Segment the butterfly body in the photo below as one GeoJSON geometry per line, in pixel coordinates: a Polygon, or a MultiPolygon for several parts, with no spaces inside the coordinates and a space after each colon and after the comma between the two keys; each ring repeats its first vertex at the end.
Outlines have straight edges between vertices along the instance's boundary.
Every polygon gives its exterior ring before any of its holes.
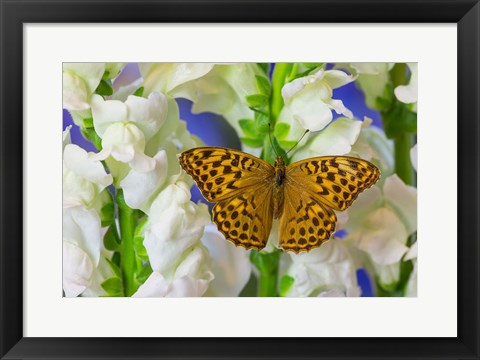
{"type": "Polygon", "coordinates": [[[284,192],[285,172],[286,168],[285,163],[282,157],[277,157],[274,165],[275,171],[275,181],[273,191],[273,218],[278,219],[281,215],[283,208],[284,196],[284,192]]]}
{"type": "Polygon", "coordinates": [[[279,244],[284,250],[296,253],[308,251],[319,246],[330,238],[334,231],[337,220],[334,210],[342,211],[349,207],[361,192],[375,183],[380,175],[378,168],[364,160],[346,156],[329,156],[306,159],[288,165],[278,156],[273,166],[261,159],[240,151],[216,147],[202,147],[188,150],[182,153],[179,158],[180,165],[194,179],[203,195],[208,201],[216,203],[213,208],[213,220],[226,239],[241,247],[259,250],[265,247],[272,227],[273,219],[279,219],[279,244]]]}

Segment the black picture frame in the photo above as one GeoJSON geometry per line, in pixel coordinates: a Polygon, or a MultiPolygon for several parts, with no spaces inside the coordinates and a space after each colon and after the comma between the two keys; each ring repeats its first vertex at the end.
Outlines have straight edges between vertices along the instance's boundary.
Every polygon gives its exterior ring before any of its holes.
{"type": "MultiPolygon", "coordinates": [[[[477,0],[391,0],[302,0],[294,1],[270,0],[251,1],[245,0],[144,0],[110,1],[0,0],[1,31],[0,104],[0,271],[0,355],[2,359],[71,358],[79,359],[128,358],[198,358],[318,358],[333,359],[364,358],[479,359],[480,258],[479,253],[479,167],[480,40],[480,5],[477,0]],[[203,22],[228,22],[365,23],[457,23],[458,33],[458,336],[453,338],[174,338],[28,338],[23,335],[23,161],[23,23],[92,23],[96,22],[114,23],[203,22]]],[[[447,285],[438,291],[455,291],[447,285]]]]}

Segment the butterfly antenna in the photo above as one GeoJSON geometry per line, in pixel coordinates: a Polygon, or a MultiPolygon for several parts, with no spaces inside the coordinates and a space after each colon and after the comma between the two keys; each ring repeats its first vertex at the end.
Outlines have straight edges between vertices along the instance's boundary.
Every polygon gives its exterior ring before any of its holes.
{"type": "Polygon", "coordinates": [[[269,138],[272,148],[278,158],[278,155],[279,157],[278,153],[277,153],[272,140],[271,135],[271,127],[269,122],[268,124],[269,130],[268,134],[269,132],[269,138]]]}
{"type": "Polygon", "coordinates": [[[288,155],[288,153],[294,149],[300,142],[303,138],[309,131],[308,128],[301,137],[294,146],[287,151],[286,155],[288,155]]]}

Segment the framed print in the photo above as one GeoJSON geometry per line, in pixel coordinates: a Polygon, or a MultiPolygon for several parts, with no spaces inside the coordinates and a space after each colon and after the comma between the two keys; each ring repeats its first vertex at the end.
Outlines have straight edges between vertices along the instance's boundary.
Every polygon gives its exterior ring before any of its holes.
{"type": "Polygon", "coordinates": [[[1,0],[2,15],[1,106],[1,321],[0,351],[2,358],[199,358],[222,357],[255,358],[479,358],[478,130],[480,4],[476,1],[276,2],[201,2],[15,2],[1,0]]]}

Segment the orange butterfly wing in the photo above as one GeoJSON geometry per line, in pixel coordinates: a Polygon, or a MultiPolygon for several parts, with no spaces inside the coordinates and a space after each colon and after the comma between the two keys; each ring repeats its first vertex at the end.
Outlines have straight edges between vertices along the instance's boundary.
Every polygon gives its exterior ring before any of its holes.
{"type": "Polygon", "coordinates": [[[202,147],[189,150],[181,154],[179,160],[182,167],[194,179],[203,195],[209,202],[217,202],[213,209],[213,219],[219,231],[223,233],[227,240],[245,248],[260,250],[265,247],[271,230],[273,218],[272,201],[272,188],[274,173],[274,167],[258,158],[240,151],[215,147],[202,147]]]}
{"type": "Polygon", "coordinates": [[[284,194],[285,198],[284,209],[280,222],[280,246],[287,251],[299,252],[308,251],[319,246],[330,238],[335,230],[337,218],[333,210],[343,211],[349,207],[362,191],[373,185],[379,179],[380,171],[376,166],[365,160],[344,156],[329,156],[302,160],[289,165],[286,169],[284,194]]]}

